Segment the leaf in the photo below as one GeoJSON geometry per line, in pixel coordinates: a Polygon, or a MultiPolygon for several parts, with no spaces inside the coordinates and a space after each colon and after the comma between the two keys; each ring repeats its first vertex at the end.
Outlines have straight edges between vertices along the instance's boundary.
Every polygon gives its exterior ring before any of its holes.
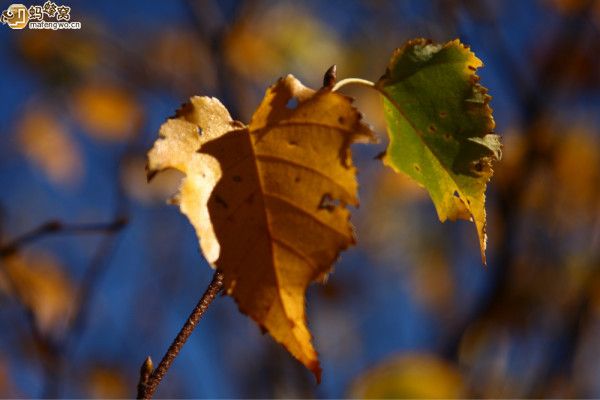
{"type": "Polygon", "coordinates": [[[150,182],[149,184],[145,183],[146,167],[146,155],[136,154],[123,159],[122,165],[120,173],[121,185],[129,197],[143,204],[163,203],[165,198],[177,192],[181,180],[182,174],[175,170],[169,170],[164,172],[150,182]]]}
{"type": "Polygon", "coordinates": [[[117,141],[126,140],[133,136],[140,127],[143,116],[143,110],[134,97],[123,88],[109,83],[89,83],[78,88],[73,94],[73,111],[75,117],[87,133],[97,139],[108,141],[117,141]]]}
{"type": "Polygon", "coordinates": [[[289,74],[269,89],[248,126],[232,120],[224,106],[216,99],[196,96],[160,128],[160,137],[148,154],[149,177],[166,168],[176,168],[185,174],[177,201],[196,229],[204,255],[214,266],[223,272],[226,293],[235,299],[241,311],[247,314],[320,379],[320,367],[305,320],[304,295],[309,282],[324,279],[341,251],[354,243],[353,229],[349,221],[350,213],[346,205],[358,205],[356,180],[349,147],[352,142],[372,139],[371,131],[360,122],[360,115],[352,106],[349,98],[325,89],[316,92],[304,86],[289,74]]]}
{"type": "Polygon", "coordinates": [[[485,264],[486,233],[485,196],[486,185],[492,175],[492,162],[501,158],[501,146],[498,135],[492,134],[495,126],[486,89],[479,85],[475,70],[483,64],[469,49],[456,40],[440,45],[420,38],[409,42],[394,53],[385,74],[376,84],[384,95],[384,106],[390,139],[384,163],[395,170],[406,173],[427,189],[435,205],[440,220],[470,219],[475,223],[479,237],[482,259],[485,264]]]}
{"type": "Polygon", "coordinates": [[[229,67],[248,80],[258,82],[278,76],[283,71],[293,68],[299,76],[314,80],[322,78],[320,72],[328,67],[328,60],[335,60],[339,62],[345,58],[344,47],[334,31],[308,8],[300,2],[257,4],[241,15],[229,30],[224,43],[224,56],[229,67]]]}
{"type": "Polygon", "coordinates": [[[433,355],[425,354],[410,354],[394,357],[377,365],[356,380],[350,390],[350,398],[372,398],[376,399],[391,398],[463,398],[467,395],[463,377],[457,367],[433,355]]]}
{"type": "Polygon", "coordinates": [[[90,398],[101,399],[99,398],[112,399],[126,398],[131,395],[129,384],[129,380],[118,367],[110,365],[111,366],[95,365],[87,372],[86,381],[85,379],[87,396],[90,398]]]}
{"type": "Polygon", "coordinates": [[[4,259],[4,269],[6,276],[0,280],[0,291],[14,296],[34,314],[36,323],[41,331],[50,334],[58,334],[64,329],[66,324],[71,317],[73,303],[76,298],[75,286],[61,265],[51,255],[43,253],[36,253],[26,258],[18,254],[12,255],[4,259]]]}
{"type": "Polygon", "coordinates": [[[67,186],[79,184],[84,173],[84,160],[77,142],[72,138],[66,126],[57,118],[56,113],[42,107],[36,106],[27,109],[22,118],[18,121],[17,134],[20,149],[31,163],[37,166],[41,172],[45,174],[51,182],[67,186]]]}
{"type": "Polygon", "coordinates": [[[189,93],[189,88],[199,86],[208,91],[215,91],[218,80],[216,68],[209,45],[204,41],[202,36],[191,29],[184,29],[180,27],[170,27],[160,32],[147,42],[147,47],[144,54],[148,69],[151,71],[153,82],[180,92],[189,93]]]}

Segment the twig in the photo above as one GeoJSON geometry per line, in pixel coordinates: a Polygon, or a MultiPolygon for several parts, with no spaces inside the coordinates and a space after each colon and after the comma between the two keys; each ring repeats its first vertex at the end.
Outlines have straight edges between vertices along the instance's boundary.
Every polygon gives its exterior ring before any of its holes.
{"type": "MultiPolygon", "coordinates": [[[[109,231],[110,234],[105,236],[96,247],[90,262],[78,286],[71,318],[68,323],[64,333],[57,344],[51,371],[46,369],[42,398],[59,398],[65,377],[65,372],[73,368],[67,361],[74,359],[80,341],[89,321],[92,301],[99,283],[109,267],[118,242],[123,235],[117,235],[118,231],[109,231]]],[[[129,207],[122,182],[118,179],[123,161],[128,155],[133,153],[135,146],[141,135],[139,134],[132,137],[119,157],[114,170],[115,181],[118,182],[114,195],[115,207],[113,213],[114,221],[127,221],[127,217],[119,217],[129,215],[129,207]]]]}
{"type": "MultiPolygon", "coordinates": [[[[49,221],[30,231],[16,238],[7,244],[0,247],[0,260],[14,253],[24,246],[51,234],[56,234],[60,233],[65,234],[100,233],[108,234],[116,232],[125,226],[127,221],[124,217],[120,217],[109,223],[69,224],[65,224],[59,221],[49,221]]],[[[53,385],[57,382],[58,370],[57,355],[60,351],[61,347],[60,341],[55,340],[41,331],[35,319],[35,314],[33,310],[23,302],[19,302],[23,309],[33,340],[43,351],[44,356],[42,360],[43,369],[48,378],[47,381],[53,385]]],[[[6,282],[14,293],[18,293],[18,289],[15,286],[10,276],[6,275],[6,282]]],[[[0,270],[0,273],[4,273],[4,270],[0,270]]]]}
{"type": "Polygon", "coordinates": [[[137,388],[137,399],[141,399],[145,396],[144,392],[149,382],[149,380],[153,370],[153,364],[152,360],[150,356],[148,356],[142,365],[140,371],[140,376],[137,388]]]}
{"type": "Polygon", "coordinates": [[[12,241],[0,247],[0,259],[14,253],[21,247],[32,242],[51,234],[83,234],[87,233],[91,234],[115,232],[123,228],[127,222],[126,218],[120,217],[109,223],[72,224],[66,224],[55,220],[44,223],[38,227],[18,237],[12,241]]]}
{"type": "Polygon", "coordinates": [[[194,309],[172,343],[156,369],[149,374],[152,367],[150,357],[145,360],[140,372],[140,377],[138,385],[137,399],[151,399],[158,386],[196,326],[208,307],[223,287],[223,275],[221,271],[216,271],[210,284],[194,309]]]}

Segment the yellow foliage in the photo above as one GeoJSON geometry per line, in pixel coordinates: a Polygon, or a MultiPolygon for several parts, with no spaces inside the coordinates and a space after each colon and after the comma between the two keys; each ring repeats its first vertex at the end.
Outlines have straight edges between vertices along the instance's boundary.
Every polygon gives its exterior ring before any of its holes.
{"type": "Polygon", "coordinates": [[[598,203],[600,192],[598,186],[600,179],[600,144],[596,137],[585,128],[574,127],[566,134],[560,144],[554,164],[554,173],[561,189],[560,191],[569,196],[565,201],[571,207],[585,209],[592,212],[598,203]]]}
{"type": "Polygon", "coordinates": [[[18,254],[7,257],[3,260],[6,277],[2,276],[0,280],[0,290],[16,297],[33,312],[37,324],[40,330],[47,333],[59,333],[70,318],[75,297],[75,288],[69,277],[64,271],[58,261],[48,254],[38,253],[29,257],[25,257],[18,254]]]}
{"type": "Polygon", "coordinates": [[[350,213],[346,204],[357,205],[357,185],[349,147],[355,141],[372,139],[372,133],[360,121],[360,115],[352,106],[349,98],[325,89],[316,92],[304,86],[289,74],[269,89],[247,127],[233,120],[218,100],[204,97],[196,97],[161,127],[160,138],[148,154],[150,175],[166,168],[175,168],[186,174],[178,199],[182,213],[186,214],[196,229],[205,257],[224,273],[225,291],[236,300],[241,311],[249,315],[319,378],[320,368],[306,323],[304,300],[306,288],[312,281],[325,279],[340,251],[354,243],[353,229],[349,222],[350,213]]]}
{"type": "Polygon", "coordinates": [[[107,84],[92,83],[78,88],[73,95],[73,111],[76,118],[82,126],[85,132],[98,139],[109,141],[116,141],[125,140],[135,134],[140,125],[142,117],[142,110],[134,98],[124,89],[118,86],[107,84]]]}
{"type": "Polygon", "coordinates": [[[34,65],[39,67],[59,70],[62,69],[61,73],[66,73],[65,66],[69,72],[77,71],[80,75],[89,72],[97,64],[101,57],[98,44],[80,32],[71,31],[33,30],[24,30],[19,37],[19,49],[24,58],[34,65]]]}
{"type": "Polygon", "coordinates": [[[71,184],[78,182],[82,176],[84,165],[78,145],[70,136],[65,125],[51,112],[42,108],[36,108],[27,111],[19,122],[17,128],[17,136],[21,149],[29,160],[42,170],[45,175],[54,183],[71,184]]]}
{"type": "Polygon", "coordinates": [[[126,158],[122,164],[120,175],[122,186],[129,196],[140,202],[148,204],[159,202],[164,202],[164,199],[176,193],[181,179],[181,173],[175,170],[168,170],[160,174],[154,179],[147,183],[146,180],[146,162],[145,157],[137,156],[126,158]]]}
{"type": "Polygon", "coordinates": [[[350,397],[371,399],[418,398],[463,398],[467,394],[463,379],[458,369],[453,365],[433,355],[425,354],[408,354],[393,358],[377,365],[356,380],[350,390],[350,397]]]}
{"type": "Polygon", "coordinates": [[[131,397],[131,387],[130,380],[125,378],[116,368],[98,367],[94,367],[89,373],[87,380],[87,393],[90,398],[108,399],[109,398],[118,398],[122,399],[131,397]]]}
{"type": "Polygon", "coordinates": [[[205,90],[210,91],[215,89],[215,82],[217,82],[217,72],[213,63],[209,47],[199,37],[197,33],[180,29],[163,32],[152,43],[147,56],[148,63],[153,73],[179,91],[187,93],[198,84],[205,90]]]}
{"type": "Polygon", "coordinates": [[[326,70],[334,59],[341,64],[343,56],[340,44],[334,33],[304,8],[294,3],[281,3],[266,9],[259,7],[246,14],[232,29],[225,42],[225,53],[228,63],[234,70],[247,79],[258,82],[272,79],[285,70],[291,71],[312,81],[320,81],[322,71],[326,70]]]}

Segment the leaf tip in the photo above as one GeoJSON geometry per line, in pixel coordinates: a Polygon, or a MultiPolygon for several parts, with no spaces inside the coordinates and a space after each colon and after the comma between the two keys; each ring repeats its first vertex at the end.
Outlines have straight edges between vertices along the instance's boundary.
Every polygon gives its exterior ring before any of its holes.
{"type": "Polygon", "coordinates": [[[313,374],[314,374],[317,385],[319,385],[321,382],[322,374],[322,370],[318,361],[316,361],[313,366],[312,366],[309,368],[313,374]]]}

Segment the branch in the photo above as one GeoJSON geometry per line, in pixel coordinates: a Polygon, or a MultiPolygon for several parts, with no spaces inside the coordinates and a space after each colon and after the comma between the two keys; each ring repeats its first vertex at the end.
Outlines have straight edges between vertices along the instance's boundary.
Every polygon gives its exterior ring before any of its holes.
{"type": "Polygon", "coordinates": [[[56,220],[49,221],[30,231],[18,237],[12,241],[0,247],[0,259],[12,254],[17,251],[20,247],[40,239],[51,234],[87,234],[108,233],[115,232],[123,228],[127,222],[126,218],[121,217],[114,220],[113,222],[107,223],[73,224],[65,224],[56,220]]]}
{"type": "Polygon", "coordinates": [[[223,286],[223,275],[221,271],[216,271],[210,284],[194,309],[172,343],[156,369],[152,372],[152,360],[148,357],[144,362],[140,371],[140,377],[138,385],[137,399],[151,399],[158,386],[179,353],[210,304],[221,290],[223,286]]]}
{"type": "MultiPolygon", "coordinates": [[[[117,217],[110,223],[66,224],[56,220],[45,222],[34,229],[14,239],[9,243],[0,246],[0,261],[16,252],[24,246],[51,234],[110,234],[118,232],[126,225],[127,221],[126,217],[117,217]]],[[[44,397],[57,397],[57,390],[61,367],[60,356],[63,350],[64,345],[60,339],[57,340],[41,331],[35,319],[35,312],[19,299],[18,303],[22,307],[33,341],[43,350],[42,365],[45,374],[44,397]]],[[[10,275],[6,275],[5,280],[13,292],[18,293],[10,275]]],[[[0,269],[0,274],[5,274],[4,270],[0,269]]]]}

